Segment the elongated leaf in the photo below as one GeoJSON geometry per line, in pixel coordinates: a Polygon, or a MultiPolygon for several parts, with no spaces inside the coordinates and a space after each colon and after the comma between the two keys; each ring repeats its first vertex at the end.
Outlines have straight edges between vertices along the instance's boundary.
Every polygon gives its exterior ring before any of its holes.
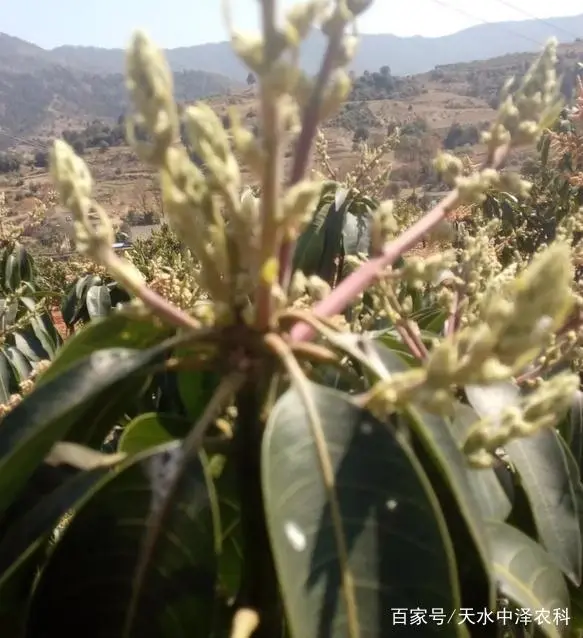
{"type": "Polygon", "coordinates": [[[41,360],[49,360],[49,354],[45,351],[40,342],[35,335],[31,328],[20,331],[13,332],[14,345],[21,353],[25,355],[28,360],[35,363],[41,360]]]}
{"type": "Polygon", "coordinates": [[[50,366],[38,379],[37,386],[42,385],[53,379],[74,364],[94,352],[106,348],[146,348],[152,346],[171,334],[167,328],[160,327],[148,320],[141,320],[121,315],[115,314],[103,319],[99,319],[86,326],[79,332],[65,342],[50,366]]]}
{"type": "Polygon", "coordinates": [[[49,382],[39,386],[5,417],[0,428],[0,513],[17,495],[19,490],[49,451],[54,443],[66,436],[68,431],[77,423],[81,424],[91,416],[88,411],[94,407],[90,400],[113,388],[130,375],[140,371],[160,358],[163,349],[159,346],[146,352],[119,348],[105,349],[91,355],[49,382]]]}
{"type": "Polygon", "coordinates": [[[569,611],[569,596],[565,580],[550,557],[541,546],[518,530],[504,523],[488,522],[487,527],[493,553],[493,566],[501,593],[510,599],[516,607],[529,610],[533,617],[535,626],[548,638],[560,638],[567,635],[567,626],[556,621],[552,616],[554,610],[569,611]],[[549,612],[546,618],[537,612],[545,609],[549,612]]]}
{"type": "Polygon", "coordinates": [[[365,336],[377,341],[386,348],[396,353],[405,362],[408,367],[413,367],[419,365],[417,361],[394,328],[388,328],[388,329],[372,331],[364,334],[365,336]]]}
{"type": "Polygon", "coordinates": [[[85,409],[87,416],[81,421],[77,421],[69,430],[67,434],[67,440],[89,446],[96,450],[100,450],[112,429],[125,421],[128,417],[128,411],[131,405],[129,400],[141,397],[147,391],[151,378],[147,369],[142,369],[128,376],[113,387],[108,389],[91,399],[85,409]]]}
{"type": "Polygon", "coordinates": [[[191,428],[191,422],[183,417],[173,414],[150,413],[140,415],[131,421],[124,429],[119,442],[119,450],[129,455],[134,455],[157,446],[179,439],[183,439],[191,428]]]}
{"type": "MultiPolygon", "coordinates": [[[[490,605],[495,603],[495,588],[488,576],[488,567],[490,560],[488,541],[482,523],[482,514],[478,501],[479,494],[473,491],[472,473],[457,443],[450,424],[440,417],[430,414],[416,406],[410,405],[404,411],[408,425],[417,437],[436,470],[451,492],[467,529],[467,534],[463,538],[469,540],[474,546],[477,557],[476,563],[480,565],[488,591],[490,605]]],[[[405,372],[408,368],[398,354],[375,341],[374,345],[375,351],[390,374],[405,372]]]]}
{"type": "MultiPolygon", "coordinates": [[[[176,373],[176,380],[181,401],[188,416],[193,424],[196,422],[204,410],[217,387],[220,382],[220,376],[211,371],[205,370],[182,370],[176,373]]],[[[176,357],[180,357],[180,349],[175,352],[176,357]]]]}
{"type": "Polygon", "coordinates": [[[98,481],[109,472],[105,466],[86,472],[71,471],[42,464],[33,476],[33,481],[26,489],[26,501],[29,506],[15,521],[11,516],[4,523],[10,524],[0,543],[0,615],[27,597],[42,555],[42,551],[46,542],[60,520],[88,491],[98,481]]]}
{"type": "Polygon", "coordinates": [[[12,368],[8,359],[2,349],[0,349],[0,404],[7,404],[11,395],[14,384],[12,368]]]}
{"type": "Polygon", "coordinates": [[[31,318],[30,323],[32,329],[35,335],[50,358],[54,357],[58,345],[54,338],[54,334],[51,334],[47,329],[45,322],[41,316],[37,315],[31,318]]]}
{"type": "Polygon", "coordinates": [[[574,396],[570,411],[564,420],[560,427],[561,432],[578,465],[580,479],[583,478],[583,393],[578,389],[574,396]]]}
{"type": "MultiPolygon", "coordinates": [[[[505,449],[520,478],[531,507],[532,512],[541,541],[557,564],[574,584],[579,584],[581,580],[583,550],[577,508],[575,489],[570,476],[566,458],[557,434],[555,430],[547,429],[528,437],[513,440],[506,444],[505,449]]],[[[512,384],[500,384],[492,386],[466,388],[466,395],[480,416],[494,418],[494,423],[502,410],[511,405],[515,405],[519,397],[518,390],[512,384]]]]}
{"type": "Polygon", "coordinates": [[[351,206],[347,208],[344,224],[342,231],[344,255],[356,255],[363,254],[368,256],[371,245],[371,226],[373,218],[373,214],[370,209],[365,209],[359,214],[354,213],[351,206]]]}
{"type": "Polygon", "coordinates": [[[112,307],[111,297],[107,285],[99,285],[97,286],[92,286],[87,290],[86,299],[87,310],[90,318],[105,317],[110,314],[112,307]]]}
{"type": "Polygon", "coordinates": [[[333,284],[338,273],[339,263],[340,258],[344,255],[343,240],[343,231],[347,209],[350,204],[350,200],[345,197],[336,200],[343,203],[338,207],[335,203],[329,207],[323,227],[324,243],[320,257],[318,268],[316,274],[329,283],[333,284]]]}
{"type": "Polygon", "coordinates": [[[4,348],[4,352],[9,360],[18,381],[21,382],[25,380],[29,377],[32,370],[32,366],[28,359],[16,348],[11,346],[9,346],[4,348]]]}
{"type": "Polygon", "coordinates": [[[221,587],[228,597],[236,596],[239,590],[243,561],[243,542],[241,524],[241,512],[236,467],[232,457],[216,454],[210,459],[209,468],[213,478],[219,506],[221,526],[221,547],[218,565],[218,579],[221,587]]]}
{"type": "MultiPolygon", "coordinates": [[[[236,596],[239,587],[243,554],[241,538],[240,522],[241,514],[238,497],[236,476],[233,463],[218,455],[211,458],[210,469],[215,486],[219,506],[222,532],[221,551],[219,558],[218,576],[221,587],[230,596],[236,596]]],[[[134,455],[176,439],[183,439],[191,428],[191,420],[172,414],[151,413],[140,415],[125,427],[119,442],[119,450],[129,455],[134,455]]]]}
{"type": "MultiPolygon", "coordinates": [[[[472,473],[463,454],[457,445],[449,424],[441,418],[418,409],[410,405],[406,411],[408,423],[428,455],[432,460],[435,468],[451,492],[467,530],[467,535],[462,536],[464,541],[468,538],[474,546],[476,556],[472,555],[472,570],[476,572],[475,565],[480,567],[488,591],[489,605],[495,604],[495,585],[489,576],[490,550],[488,540],[483,525],[482,511],[478,502],[479,494],[474,491],[474,482],[471,477],[472,473]]],[[[470,542],[464,542],[465,550],[470,542]]],[[[474,572],[473,577],[478,577],[474,572]]]]}
{"type": "MultiPolygon", "coordinates": [[[[459,609],[459,594],[453,550],[438,503],[422,470],[406,443],[397,434],[351,403],[348,396],[310,383],[308,390],[320,419],[321,433],[336,482],[335,494],[341,517],[340,528],[334,517],[326,491],[306,408],[300,395],[293,389],[286,392],[275,405],[267,424],[262,451],[262,477],[268,527],[292,635],[304,638],[357,635],[351,628],[356,623],[363,638],[410,634],[410,628],[393,623],[391,609],[432,608],[459,609]]],[[[465,627],[455,624],[440,626],[423,626],[424,635],[465,635],[465,627]]]]}
{"type": "Polygon", "coordinates": [[[293,259],[293,270],[300,270],[307,276],[314,274],[317,272],[324,245],[324,238],[323,227],[329,207],[323,206],[317,210],[311,223],[300,236],[297,241],[293,259]]]}
{"type": "Polygon", "coordinates": [[[517,405],[520,400],[520,391],[518,387],[512,383],[508,382],[502,382],[484,386],[468,385],[464,387],[465,394],[470,404],[474,409],[480,418],[488,418],[492,420],[493,424],[497,424],[499,420],[499,416],[506,408],[517,405]]]}
{"type": "Polygon", "coordinates": [[[69,328],[73,326],[78,319],[79,305],[79,300],[76,293],[76,286],[72,285],[68,290],[61,305],[61,312],[64,322],[69,328]]]}
{"type": "Polygon", "coordinates": [[[40,319],[44,326],[46,334],[48,335],[50,339],[52,344],[54,344],[56,350],[63,342],[62,337],[56,327],[52,317],[52,314],[46,310],[43,310],[40,314],[40,319]]]}
{"type": "Polygon", "coordinates": [[[18,287],[20,283],[20,277],[19,268],[16,255],[12,253],[8,255],[5,266],[4,277],[5,275],[4,283],[5,289],[13,293],[18,287]]]}
{"type": "MultiPolygon", "coordinates": [[[[509,470],[504,467],[500,469],[500,474],[505,480],[505,485],[501,484],[501,479],[494,469],[489,468],[473,469],[469,472],[468,481],[476,496],[476,502],[482,513],[482,517],[487,520],[502,521],[506,520],[512,510],[512,504],[507,492],[512,492],[512,477],[509,470]]],[[[460,449],[463,444],[472,425],[479,421],[479,417],[471,407],[461,404],[456,407],[455,414],[451,424],[460,449]]]]}
{"type": "Polygon", "coordinates": [[[149,519],[162,506],[176,469],[183,459],[181,445],[175,442],[134,457],[108,476],[77,508],[76,514],[65,529],[35,590],[30,613],[29,635],[60,638],[65,635],[88,638],[114,636],[129,638],[190,636],[205,638],[211,635],[214,609],[216,570],[215,524],[217,511],[213,488],[203,464],[198,458],[189,462],[174,495],[175,500],[165,519],[164,532],[158,536],[156,544],[149,548],[148,569],[139,575],[135,572],[139,557],[145,548],[144,541],[149,519]]]}

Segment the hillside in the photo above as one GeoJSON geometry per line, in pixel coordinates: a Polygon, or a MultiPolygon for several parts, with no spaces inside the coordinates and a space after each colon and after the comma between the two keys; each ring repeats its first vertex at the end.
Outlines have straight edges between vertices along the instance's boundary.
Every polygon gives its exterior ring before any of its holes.
{"type": "MultiPolygon", "coordinates": [[[[50,52],[16,38],[0,35],[0,150],[5,150],[27,137],[50,138],[61,134],[63,130],[80,127],[84,123],[98,119],[112,124],[126,109],[126,93],[122,74],[84,71],[52,62],[50,52]]],[[[383,64],[384,58],[379,57],[357,82],[351,101],[360,103],[352,114],[345,114],[343,127],[353,131],[360,125],[376,128],[381,125],[375,114],[381,106],[390,120],[403,120],[403,106],[407,117],[411,116],[410,106],[444,127],[457,118],[474,121],[476,109],[488,109],[494,104],[501,85],[508,76],[522,74],[533,59],[534,53],[517,53],[483,61],[436,66],[431,72],[406,77],[398,76],[392,67],[383,64]],[[382,73],[389,76],[388,82],[382,73]]],[[[214,95],[239,94],[244,84],[218,74],[192,70],[175,71],[175,90],[178,101],[187,102],[214,95]]],[[[564,75],[565,95],[569,96],[577,70],[577,62],[583,59],[583,41],[560,45],[560,72],[564,75]]],[[[81,54],[77,61],[80,65],[83,58],[81,54]]],[[[355,108],[349,104],[344,110],[355,108]]]]}
{"type": "MultiPolygon", "coordinates": [[[[124,111],[127,105],[124,75],[120,72],[112,73],[96,73],[90,66],[62,62],[50,52],[25,41],[0,33],[0,150],[10,147],[17,139],[34,135],[58,135],[65,128],[96,118],[106,120],[116,120],[124,111]]],[[[240,88],[242,84],[224,76],[191,68],[175,72],[175,91],[178,101],[191,101],[215,94],[227,94],[231,88],[240,88]]]]}
{"type": "MultiPolygon", "coordinates": [[[[19,138],[35,135],[43,137],[58,135],[65,128],[77,127],[83,122],[99,119],[109,121],[117,118],[125,110],[126,100],[123,77],[124,55],[123,50],[65,46],[48,50],[0,32],[0,150],[5,150],[19,138]]],[[[583,14],[575,17],[481,25],[441,38],[402,38],[391,35],[363,35],[352,69],[357,75],[389,65],[391,77],[424,73],[443,66],[494,57],[498,55],[540,49],[537,45],[554,34],[561,38],[583,35],[583,14]]],[[[228,42],[166,50],[166,54],[175,76],[177,98],[182,102],[241,89],[246,70],[233,54],[228,42]]],[[[500,84],[497,73],[490,73],[491,63],[488,59],[484,67],[472,65],[479,77],[462,81],[473,85],[471,89],[445,80],[439,82],[446,91],[455,94],[489,100],[496,95],[500,84]]],[[[325,38],[315,30],[302,49],[302,64],[308,72],[314,72],[322,54],[325,38]]],[[[381,93],[381,99],[409,98],[418,93],[419,77],[408,78],[409,93],[400,90],[397,95],[381,93]]],[[[531,59],[527,54],[521,53],[524,60],[531,59]]],[[[452,72],[442,69],[446,76],[452,72]]]]}
{"type": "MultiPolygon", "coordinates": [[[[562,42],[568,42],[583,36],[583,14],[577,16],[483,24],[469,28],[447,36],[431,38],[417,36],[411,37],[400,37],[388,34],[362,34],[353,67],[357,74],[385,64],[390,64],[394,75],[406,75],[426,72],[439,65],[486,59],[507,54],[538,50],[550,36],[555,36],[562,42]]],[[[51,50],[46,50],[21,40],[0,34],[0,70],[8,65],[24,71],[26,66],[41,68],[51,63],[77,69],[84,72],[104,74],[124,72],[124,50],[77,46],[61,46],[51,50]],[[13,65],[17,56],[19,66],[13,65]]],[[[248,73],[233,53],[229,43],[222,42],[165,50],[173,71],[196,70],[219,74],[243,81],[248,73]]],[[[316,30],[303,46],[301,60],[305,70],[314,74],[322,57],[325,40],[316,30]]]]}
{"type": "MultiPolygon", "coordinates": [[[[0,129],[4,134],[0,140],[0,148],[6,148],[13,140],[6,135],[21,137],[42,133],[55,135],[68,126],[75,125],[84,120],[118,118],[126,109],[127,99],[123,74],[112,74],[104,75],[84,73],[65,67],[51,65],[25,74],[0,70],[0,129]]],[[[224,93],[237,84],[222,76],[193,70],[175,73],[175,94],[180,101],[190,101],[218,93],[224,93]]]]}
{"type": "MultiPolygon", "coordinates": [[[[0,70],[0,103],[4,102],[0,118],[0,132],[11,117],[10,126],[24,128],[24,132],[2,139],[13,146],[6,152],[0,152],[0,188],[17,219],[25,220],[51,187],[47,167],[47,147],[55,135],[63,135],[87,161],[95,178],[97,198],[120,224],[127,222],[137,233],[142,226],[148,233],[160,212],[160,195],[154,171],[140,163],[125,141],[123,124],[117,121],[126,100],[121,74],[90,74],[52,65],[44,69],[21,74],[0,70]],[[9,87],[6,78],[13,80],[9,87]]],[[[495,114],[498,92],[507,78],[522,75],[534,58],[534,53],[519,53],[482,61],[439,66],[428,72],[407,77],[396,77],[387,65],[378,65],[355,77],[352,94],[337,114],[323,125],[332,166],[340,179],[354,164],[358,155],[358,142],[365,141],[373,147],[386,139],[387,129],[397,124],[401,130],[400,142],[388,158],[392,164],[390,195],[440,191],[440,183],[432,167],[432,161],[439,149],[444,147],[478,162],[484,157],[485,148],[479,143],[480,131],[487,127],[495,114]]],[[[213,94],[205,99],[228,126],[227,110],[235,108],[250,130],[259,130],[260,109],[254,88],[233,89],[227,94],[221,90],[221,82],[230,83],[224,76],[210,76],[203,72],[183,71],[175,74],[177,98],[182,102],[191,102],[207,92],[213,94]],[[209,77],[216,83],[209,87],[209,77]]],[[[578,62],[583,61],[583,40],[559,46],[559,70],[563,77],[563,93],[570,100],[578,71],[578,62]]],[[[54,209],[35,239],[51,249],[64,240],[68,224],[65,211],[54,209]]],[[[520,167],[533,150],[527,150],[512,155],[512,163],[520,167]]],[[[22,56],[35,55],[35,51],[22,50],[22,56]]],[[[243,180],[248,183],[252,177],[244,172],[243,180]]],[[[288,165],[292,156],[287,152],[285,161],[288,165]]]]}

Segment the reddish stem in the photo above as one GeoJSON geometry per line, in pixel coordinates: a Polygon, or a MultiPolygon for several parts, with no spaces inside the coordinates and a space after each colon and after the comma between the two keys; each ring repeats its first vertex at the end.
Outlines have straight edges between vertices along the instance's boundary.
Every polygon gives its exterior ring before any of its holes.
{"type": "MultiPolygon", "coordinates": [[[[433,209],[393,241],[387,245],[381,255],[370,260],[345,279],[333,290],[329,296],[316,305],[313,312],[317,317],[329,317],[340,313],[375,281],[386,267],[391,266],[399,256],[417,244],[423,236],[429,232],[444,219],[449,209],[456,201],[458,194],[455,189],[449,194],[433,209]]],[[[290,332],[291,341],[305,341],[311,339],[315,333],[307,323],[297,323],[290,332]]]]}
{"type": "Polygon", "coordinates": [[[397,332],[403,341],[403,342],[408,348],[411,354],[419,361],[424,361],[427,355],[427,351],[424,344],[415,334],[410,325],[398,323],[394,325],[397,332]]]}
{"type": "MultiPolygon", "coordinates": [[[[340,283],[329,296],[316,305],[313,310],[314,314],[319,317],[329,317],[341,313],[349,304],[366,290],[382,273],[385,268],[393,264],[396,259],[405,252],[413,247],[443,220],[451,207],[456,203],[459,194],[456,188],[429,212],[392,242],[385,247],[382,254],[368,261],[340,283]]],[[[493,154],[489,156],[482,169],[488,167],[497,168],[503,165],[510,149],[509,144],[496,149],[493,154]]],[[[290,336],[292,341],[305,341],[311,339],[314,335],[314,330],[305,323],[297,323],[291,331],[290,336]]]]}

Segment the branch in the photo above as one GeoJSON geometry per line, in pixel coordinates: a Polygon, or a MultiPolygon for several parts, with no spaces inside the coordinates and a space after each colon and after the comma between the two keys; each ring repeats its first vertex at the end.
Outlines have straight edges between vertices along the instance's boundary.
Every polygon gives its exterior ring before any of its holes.
{"type": "MultiPolygon", "coordinates": [[[[319,71],[312,94],[303,114],[301,131],[296,143],[294,158],[291,173],[289,186],[293,186],[303,178],[306,171],[313,142],[317,132],[320,107],[326,86],[331,73],[342,42],[343,29],[331,34],[322,64],[319,71]]],[[[296,241],[284,238],[279,251],[279,282],[281,287],[286,290],[291,280],[292,272],[292,259],[296,241]]]]}
{"type": "Polygon", "coordinates": [[[125,288],[131,293],[141,300],[158,318],[167,323],[176,327],[198,330],[202,325],[187,313],[166,300],[151,289],[144,282],[139,282],[132,278],[125,277],[124,274],[126,269],[125,262],[112,252],[107,259],[106,266],[115,279],[125,288]]]}
{"type": "MultiPolygon", "coordinates": [[[[259,330],[267,328],[271,317],[272,287],[275,282],[270,263],[278,245],[278,219],[281,162],[280,153],[281,142],[280,137],[280,111],[279,100],[275,98],[266,79],[262,77],[261,88],[261,108],[262,114],[264,151],[267,159],[263,166],[261,202],[261,225],[262,223],[259,263],[259,281],[256,298],[256,323],[259,330]]],[[[273,50],[277,41],[275,0],[265,0],[261,2],[266,66],[269,73],[269,65],[273,58],[273,50]]]]}
{"type": "MultiPolygon", "coordinates": [[[[329,317],[340,313],[381,276],[383,270],[394,263],[399,256],[413,247],[445,218],[450,209],[456,204],[459,196],[458,190],[454,189],[434,208],[393,241],[386,246],[381,255],[370,260],[361,266],[338,285],[331,294],[315,306],[313,312],[317,317],[329,317]]],[[[310,326],[304,323],[299,323],[291,330],[290,335],[292,341],[307,341],[313,337],[314,331],[310,326]]],[[[509,146],[499,147],[497,154],[483,168],[489,167],[496,168],[503,164],[509,152],[509,146]]]]}

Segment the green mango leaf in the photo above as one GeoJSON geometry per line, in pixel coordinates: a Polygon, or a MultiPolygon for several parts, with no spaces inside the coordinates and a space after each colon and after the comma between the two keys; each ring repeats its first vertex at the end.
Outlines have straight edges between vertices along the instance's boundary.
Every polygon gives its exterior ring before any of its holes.
{"type": "Polygon", "coordinates": [[[51,360],[55,356],[57,348],[59,344],[55,337],[55,333],[48,328],[46,321],[46,319],[38,315],[33,315],[30,320],[30,325],[36,337],[51,360]]]}
{"type": "Polygon", "coordinates": [[[346,217],[346,212],[350,203],[347,197],[348,193],[342,188],[336,195],[334,203],[328,208],[322,229],[324,237],[324,241],[321,253],[319,257],[318,266],[315,274],[332,285],[337,277],[341,258],[344,254],[343,241],[343,229],[346,217]]]}
{"type": "Polygon", "coordinates": [[[566,582],[550,557],[541,546],[520,531],[504,523],[490,521],[486,525],[493,552],[493,566],[501,594],[506,597],[519,609],[530,610],[536,627],[546,638],[560,638],[567,635],[568,626],[553,617],[553,611],[569,612],[569,596],[566,582]],[[540,610],[548,610],[550,615],[546,618],[540,614],[540,610]]]}
{"type": "Polygon", "coordinates": [[[13,253],[8,255],[5,265],[4,272],[4,286],[7,291],[14,292],[18,287],[21,281],[19,269],[17,261],[17,256],[13,253]]]}
{"type": "Polygon", "coordinates": [[[158,413],[148,413],[140,415],[131,421],[124,429],[119,441],[119,451],[129,455],[135,455],[157,446],[179,439],[185,438],[191,428],[192,424],[190,420],[178,415],[158,413]]]}
{"type": "Polygon", "coordinates": [[[573,398],[573,401],[569,412],[559,427],[565,441],[572,453],[579,467],[579,477],[583,479],[583,392],[577,390],[573,398]]]}
{"type": "Polygon", "coordinates": [[[86,303],[88,314],[91,319],[105,317],[110,314],[112,307],[112,302],[109,290],[107,285],[98,285],[89,287],[86,294],[86,303]]]}
{"type": "Polygon", "coordinates": [[[323,228],[326,217],[328,211],[328,207],[322,205],[316,212],[312,221],[299,237],[297,241],[293,258],[293,270],[300,270],[307,276],[314,274],[317,272],[322,253],[324,246],[324,237],[323,228]]]}
{"type": "MultiPolygon", "coordinates": [[[[490,607],[495,604],[496,594],[495,584],[490,577],[489,569],[490,561],[490,550],[488,540],[484,530],[482,512],[478,499],[480,495],[473,489],[475,481],[471,479],[472,472],[452,433],[450,424],[442,418],[418,409],[411,405],[406,409],[407,422],[430,458],[436,471],[449,489],[455,502],[455,513],[462,518],[467,531],[460,534],[464,541],[464,548],[468,552],[468,539],[475,551],[471,552],[472,569],[475,573],[475,566],[479,565],[487,590],[490,607]]],[[[450,532],[453,537],[453,531],[450,526],[450,532]]]]}
{"type": "Polygon", "coordinates": [[[86,300],[87,291],[94,286],[99,286],[103,283],[101,277],[94,275],[86,275],[79,278],[69,289],[66,297],[61,307],[63,319],[68,327],[72,327],[80,321],[88,321],[90,318],[88,311],[86,300]]]}
{"type": "Polygon", "coordinates": [[[49,538],[62,518],[109,470],[104,466],[82,472],[69,467],[57,467],[44,463],[33,474],[24,491],[17,502],[19,515],[11,511],[2,521],[0,527],[3,531],[0,542],[0,617],[29,596],[32,585],[43,558],[43,551],[49,538]]]}
{"type": "MultiPolygon", "coordinates": [[[[417,460],[402,437],[351,402],[349,396],[306,381],[308,393],[319,422],[313,424],[322,440],[324,460],[319,457],[310,422],[309,412],[297,389],[291,388],[276,403],[268,420],[262,448],[262,480],[267,522],[292,636],[306,638],[321,636],[360,636],[364,638],[410,634],[411,628],[393,623],[393,610],[419,608],[442,608],[451,613],[461,605],[454,552],[438,502],[417,460]],[[335,478],[332,501],[324,485],[321,463],[329,463],[335,478]],[[338,506],[339,522],[333,510],[333,502],[338,506]]],[[[462,624],[430,624],[423,627],[424,635],[460,636],[468,634],[462,624]]]]}
{"type": "Polygon", "coordinates": [[[486,386],[466,385],[464,389],[468,401],[480,418],[488,418],[492,419],[493,425],[497,423],[500,415],[503,410],[509,407],[517,405],[520,400],[520,390],[515,384],[508,382],[500,382],[486,386]]]}
{"type": "Polygon", "coordinates": [[[67,291],[61,304],[61,312],[64,322],[69,329],[78,321],[79,317],[80,307],[79,300],[76,294],[76,285],[71,285],[67,291]]]}
{"type": "MultiPolygon", "coordinates": [[[[460,512],[467,532],[462,534],[463,540],[471,542],[477,555],[475,562],[479,564],[483,573],[491,606],[495,601],[495,587],[488,575],[488,568],[490,561],[488,542],[482,523],[482,512],[478,501],[479,493],[473,492],[472,472],[456,440],[450,424],[438,416],[429,413],[412,404],[403,410],[403,417],[412,432],[423,448],[431,463],[451,493],[456,504],[455,510],[460,512]]],[[[384,365],[389,375],[405,372],[408,368],[398,354],[377,342],[373,343],[375,351],[384,365]]]]}
{"type": "Polygon", "coordinates": [[[0,404],[4,404],[8,403],[10,397],[13,392],[15,385],[14,377],[11,364],[7,356],[1,348],[0,351],[0,404]]]}
{"type": "Polygon", "coordinates": [[[432,335],[434,337],[441,334],[443,330],[445,322],[448,316],[446,312],[439,308],[434,308],[430,307],[417,312],[412,315],[412,320],[416,322],[420,329],[428,335],[432,335]]]}
{"type": "Polygon", "coordinates": [[[24,329],[15,331],[12,336],[14,341],[14,345],[21,353],[25,355],[28,360],[34,363],[43,360],[49,360],[49,354],[44,349],[32,330],[24,328],[24,329]]]}
{"type": "Polygon", "coordinates": [[[353,206],[347,207],[342,234],[343,246],[345,255],[356,255],[363,254],[368,256],[370,252],[371,242],[371,226],[374,215],[370,209],[366,208],[359,214],[353,213],[353,206]]]}
{"type": "MultiPolygon", "coordinates": [[[[518,474],[527,497],[541,542],[568,578],[577,585],[581,582],[583,553],[580,524],[574,484],[570,477],[567,459],[556,430],[546,429],[528,437],[513,440],[506,444],[505,449],[518,474]]],[[[480,416],[496,419],[504,408],[517,404],[520,398],[520,390],[511,383],[480,387],[474,386],[464,388],[468,399],[480,416]]]]}
{"type": "Polygon", "coordinates": [[[196,458],[186,464],[173,491],[173,503],[166,508],[165,500],[176,476],[177,469],[184,461],[181,444],[174,442],[133,457],[112,472],[77,506],[75,514],[65,528],[35,589],[30,608],[28,635],[41,635],[45,638],[117,636],[127,638],[193,636],[206,638],[212,634],[215,597],[217,538],[220,534],[215,493],[204,461],[196,458]],[[163,531],[152,540],[150,525],[163,511],[163,531]]]}
{"type": "Polygon", "coordinates": [[[147,348],[161,341],[173,332],[167,328],[158,326],[153,321],[127,317],[121,314],[115,314],[103,319],[97,319],[78,332],[65,342],[50,366],[38,379],[37,386],[41,386],[58,376],[72,365],[94,352],[107,348],[134,348],[138,349],[147,348]]]}
{"type": "MultiPolygon", "coordinates": [[[[243,554],[240,524],[240,510],[235,469],[233,463],[224,457],[216,455],[211,458],[210,469],[213,478],[219,506],[222,532],[221,551],[219,558],[218,573],[219,584],[229,597],[237,594],[240,581],[243,554]]],[[[172,414],[151,413],[138,416],[125,427],[119,442],[119,451],[129,456],[141,453],[158,445],[164,444],[176,439],[183,439],[191,428],[191,420],[172,414]]]]}
{"type": "MultiPolygon", "coordinates": [[[[180,400],[188,416],[192,423],[196,422],[202,414],[214,392],[220,383],[221,377],[217,374],[209,370],[181,370],[176,372],[176,379],[180,400]]],[[[179,357],[182,351],[180,348],[174,353],[179,357]]]]}
{"type": "MultiPolygon", "coordinates": [[[[504,466],[497,472],[492,468],[470,469],[467,480],[476,496],[476,502],[481,511],[483,520],[506,521],[512,509],[512,503],[508,494],[512,494],[513,480],[509,469],[504,466]]],[[[472,426],[480,420],[477,414],[469,405],[457,404],[452,424],[452,430],[456,438],[459,447],[461,448],[472,426]]]]}
{"type": "Polygon", "coordinates": [[[222,535],[221,542],[221,552],[219,558],[218,577],[220,586],[229,598],[237,595],[241,579],[243,560],[243,542],[241,524],[241,514],[236,467],[232,458],[221,455],[214,455],[210,462],[216,492],[219,505],[222,535]]]}
{"type": "MultiPolygon", "coordinates": [[[[412,355],[410,350],[394,327],[384,329],[366,332],[364,336],[373,340],[381,344],[389,350],[399,355],[402,360],[406,362],[409,367],[418,367],[421,363],[412,355]]],[[[429,347],[433,339],[435,339],[436,334],[422,330],[420,336],[422,341],[429,347]]]]}
{"type": "MultiPolygon", "coordinates": [[[[105,349],[94,353],[67,370],[59,376],[37,387],[5,417],[0,428],[0,512],[4,511],[55,443],[66,436],[74,425],[85,426],[88,421],[95,422],[93,399],[100,396],[105,401],[107,391],[114,389],[130,375],[138,373],[158,360],[165,351],[161,345],[150,350],[138,351],[120,348],[105,349]]],[[[123,409],[123,402],[117,403],[117,410],[123,409]]]]}
{"type": "Polygon", "coordinates": [[[27,379],[30,375],[32,371],[32,365],[28,359],[16,348],[12,346],[8,346],[3,348],[4,353],[10,362],[14,373],[19,383],[27,379]]]}

